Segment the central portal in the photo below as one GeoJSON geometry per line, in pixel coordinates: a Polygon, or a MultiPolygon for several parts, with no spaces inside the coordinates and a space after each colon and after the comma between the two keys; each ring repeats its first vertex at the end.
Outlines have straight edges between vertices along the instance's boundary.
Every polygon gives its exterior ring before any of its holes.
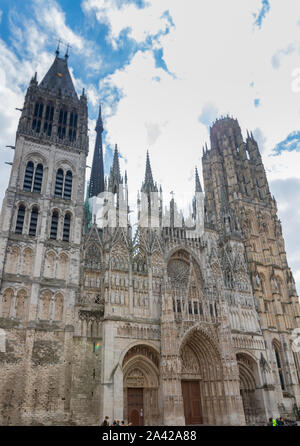
{"type": "Polygon", "coordinates": [[[200,381],[196,381],[182,380],[182,390],[184,405],[184,412],[186,425],[198,425],[203,423],[202,412],[201,396],[200,389],[200,381]]]}
{"type": "Polygon", "coordinates": [[[127,394],[128,412],[128,416],[129,422],[131,422],[133,426],[141,426],[144,424],[143,421],[144,410],[143,403],[143,388],[127,388],[127,394]]]}

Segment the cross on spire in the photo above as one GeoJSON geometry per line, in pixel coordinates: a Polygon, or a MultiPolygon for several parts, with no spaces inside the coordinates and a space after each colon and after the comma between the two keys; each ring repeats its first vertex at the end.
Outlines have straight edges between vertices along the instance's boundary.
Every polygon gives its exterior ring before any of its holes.
{"type": "Polygon", "coordinates": [[[57,44],[56,54],[58,57],[60,49],[60,44],[63,43],[61,39],[57,39],[58,45],[57,44]]]}
{"type": "Polygon", "coordinates": [[[70,44],[68,42],[66,46],[67,47],[66,50],[65,58],[67,59],[69,56],[69,49],[72,48],[70,44]]]}

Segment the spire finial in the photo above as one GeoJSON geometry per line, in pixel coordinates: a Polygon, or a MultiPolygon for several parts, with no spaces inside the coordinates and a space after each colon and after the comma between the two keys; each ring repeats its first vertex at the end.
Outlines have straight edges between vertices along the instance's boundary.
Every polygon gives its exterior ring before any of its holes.
{"type": "Polygon", "coordinates": [[[69,56],[69,50],[71,47],[69,43],[68,42],[65,55],[65,59],[67,60],[69,56]]]}
{"type": "Polygon", "coordinates": [[[55,53],[57,57],[59,56],[60,48],[60,44],[62,43],[61,39],[57,39],[58,43],[57,48],[55,53]]]}
{"type": "Polygon", "coordinates": [[[103,132],[103,123],[102,118],[101,103],[99,105],[99,110],[96,126],[95,130],[98,131],[103,132]]]}
{"type": "MultiPolygon", "coordinates": [[[[95,130],[96,132],[96,138],[94,152],[92,168],[91,175],[89,197],[96,196],[105,190],[104,174],[103,151],[102,142],[102,138],[103,126],[101,116],[101,106],[95,130]]],[[[83,92],[84,95],[84,89],[83,92]]]]}
{"type": "Polygon", "coordinates": [[[146,160],[145,179],[141,190],[144,192],[157,191],[157,186],[154,184],[152,172],[150,160],[149,152],[147,149],[146,160]]]}

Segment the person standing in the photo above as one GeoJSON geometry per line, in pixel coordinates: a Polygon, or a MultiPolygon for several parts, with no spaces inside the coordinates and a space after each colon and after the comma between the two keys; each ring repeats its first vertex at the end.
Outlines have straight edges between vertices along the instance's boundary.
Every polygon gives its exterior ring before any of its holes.
{"type": "Polygon", "coordinates": [[[105,418],[101,425],[102,426],[109,426],[109,416],[105,416],[105,418]]]}

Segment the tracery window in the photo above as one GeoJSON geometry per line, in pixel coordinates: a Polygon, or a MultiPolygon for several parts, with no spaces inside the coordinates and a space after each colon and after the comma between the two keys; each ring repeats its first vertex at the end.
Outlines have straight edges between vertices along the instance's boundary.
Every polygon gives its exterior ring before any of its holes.
{"type": "Polygon", "coordinates": [[[273,345],[274,351],[275,353],[276,363],[278,371],[280,383],[282,390],[285,390],[285,384],[283,371],[282,364],[282,360],[279,348],[278,347],[274,342],[273,345]]]}
{"type": "Polygon", "coordinates": [[[58,126],[58,136],[60,139],[64,139],[66,135],[67,117],[68,113],[66,109],[62,108],[61,108],[59,113],[58,126]]]}
{"type": "Polygon", "coordinates": [[[23,190],[31,192],[40,193],[41,191],[43,176],[43,166],[40,162],[35,168],[33,161],[29,161],[26,167],[23,186],[23,190]]]}
{"type": "Polygon", "coordinates": [[[65,174],[63,170],[61,168],[57,170],[55,187],[55,191],[54,193],[55,197],[62,197],[69,200],[71,199],[72,191],[72,184],[73,176],[71,171],[69,169],[65,174]]]}
{"type": "Polygon", "coordinates": [[[71,141],[75,141],[76,139],[77,121],[78,117],[76,112],[72,111],[70,114],[69,125],[69,140],[71,141]]]}
{"type": "Polygon", "coordinates": [[[34,110],[34,114],[32,124],[32,130],[35,130],[36,133],[40,133],[41,127],[42,118],[43,114],[43,110],[44,106],[42,102],[36,102],[34,110]]]}
{"type": "Polygon", "coordinates": [[[51,136],[52,130],[53,121],[54,111],[54,107],[51,103],[47,105],[44,120],[43,131],[49,136],[51,136]]]}

